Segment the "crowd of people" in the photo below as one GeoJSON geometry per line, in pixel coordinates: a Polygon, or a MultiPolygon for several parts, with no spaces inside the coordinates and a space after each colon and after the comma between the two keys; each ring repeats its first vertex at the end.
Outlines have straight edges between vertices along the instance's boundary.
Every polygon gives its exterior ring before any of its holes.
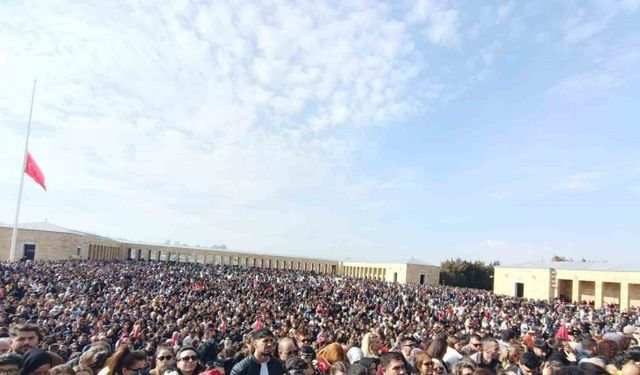
{"type": "Polygon", "coordinates": [[[596,309],[589,303],[566,304],[558,300],[545,301],[499,296],[487,291],[439,286],[409,285],[290,270],[248,268],[172,262],[116,261],[74,261],[0,263],[0,299],[4,307],[0,312],[0,375],[327,375],[548,375],[583,374],[640,375],[640,314],[620,311],[611,306],[596,309]]]}

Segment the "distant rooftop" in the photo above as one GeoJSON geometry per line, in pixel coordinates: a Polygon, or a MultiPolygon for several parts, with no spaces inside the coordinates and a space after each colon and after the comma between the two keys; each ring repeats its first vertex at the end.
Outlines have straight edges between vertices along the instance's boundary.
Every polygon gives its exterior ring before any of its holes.
{"type": "MultiPolygon", "coordinates": [[[[98,235],[92,233],[79,231],[62,227],[45,221],[46,222],[24,223],[18,223],[18,229],[27,230],[45,231],[49,232],[66,233],[87,236],[101,239],[119,241],[108,237],[98,235]]],[[[12,229],[14,225],[3,224],[5,223],[0,223],[0,227],[4,227],[12,229]]]]}
{"type": "Polygon", "coordinates": [[[412,256],[409,260],[399,259],[387,259],[381,260],[383,259],[377,261],[375,260],[361,261],[357,259],[353,259],[349,258],[342,260],[346,262],[369,264],[377,264],[381,263],[392,264],[405,264],[425,266],[437,266],[416,258],[412,256]]]}
{"type": "Polygon", "coordinates": [[[580,262],[571,261],[565,262],[543,261],[536,261],[509,265],[502,265],[497,267],[510,268],[548,269],[571,270],[600,271],[615,271],[638,272],[640,271],[640,264],[632,262],[621,263],[623,262],[593,261],[580,262]]]}
{"type": "MultiPolygon", "coordinates": [[[[132,241],[127,239],[102,236],[92,233],[70,229],[54,224],[46,222],[24,223],[18,223],[18,230],[31,230],[51,232],[72,234],[91,237],[106,240],[132,245],[143,246],[155,246],[178,249],[213,250],[220,253],[245,253],[247,254],[286,257],[301,258],[310,260],[327,261],[335,262],[337,260],[313,256],[308,256],[305,254],[287,254],[275,253],[262,250],[256,250],[248,251],[228,249],[227,250],[217,249],[212,249],[205,247],[201,247],[179,244],[164,244],[140,241],[132,241]]],[[[0,227],[13,229],[13,225],[9,225],[4,223],[0,223],[0,227]]]]}

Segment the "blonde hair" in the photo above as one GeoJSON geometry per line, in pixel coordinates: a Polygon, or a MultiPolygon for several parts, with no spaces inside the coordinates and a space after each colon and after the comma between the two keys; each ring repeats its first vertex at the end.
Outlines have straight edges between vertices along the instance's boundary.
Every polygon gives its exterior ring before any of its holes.
{"type": "Polygon", "coordinates": [[[369,332],[363,336],[363,337],[361,345],[361,349],[363,353],[363,357],[375,358],[379,357],[379,353],[373,353],[370,348],[371,347],[371,343],[375,340],[379,340],[379,338],[376,334],[369,332]]]}

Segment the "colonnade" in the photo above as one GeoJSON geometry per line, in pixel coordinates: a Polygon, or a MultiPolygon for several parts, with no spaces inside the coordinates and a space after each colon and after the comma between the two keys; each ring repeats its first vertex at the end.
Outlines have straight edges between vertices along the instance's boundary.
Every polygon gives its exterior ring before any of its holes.
{"type": "Polygon", "coordinates": [[[155,246],[146,248],[128,247],[126,255],[120,259],[155,261],[169,261],[232,266],[243,267],[251,267],[271,269],[280,269],[310,271],[328,274],[338,274],[338,262],[325,261],[301,258],[249,254],[237,253],[233,254],[212,250],[188,249],[159,248],[155,246]]]}
{"type": "Polygon", "coordinates": [[[100,244],[89,244],[87,258],[93,260],[113,260],[122,259],[123,255],[123,250],[120,246],[116,246],[100,244]]]}
{"type": "Polygon", "coordinates": [[[386,268],[378,267],[356,266],[343,266],[342,273],[343,275],[348,276],[359,278],[364,278],[381,280],[385,280],[386,276],[386,268]]]}

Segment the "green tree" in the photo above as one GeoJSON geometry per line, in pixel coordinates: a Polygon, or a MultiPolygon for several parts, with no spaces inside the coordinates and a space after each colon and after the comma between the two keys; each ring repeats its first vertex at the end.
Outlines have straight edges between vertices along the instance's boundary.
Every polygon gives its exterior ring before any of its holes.
{"type": "Polygon", "coordinates": [[[572,262],[572,260],[573,259],[569,258],[563,256],[555,255],[551,258],[551,261],[556,262],[572,262]]]}
{"type": "Polygon", "coordinates": [[[493,286],[493,282],[494,266],[500,265],[498,261],[487,264],[481,261],[472,262],[458,258],[443,261],[441,264],[440,275],[440,283],[446,285],[451,286],[473,288],[491,290],[493,286]]]}

